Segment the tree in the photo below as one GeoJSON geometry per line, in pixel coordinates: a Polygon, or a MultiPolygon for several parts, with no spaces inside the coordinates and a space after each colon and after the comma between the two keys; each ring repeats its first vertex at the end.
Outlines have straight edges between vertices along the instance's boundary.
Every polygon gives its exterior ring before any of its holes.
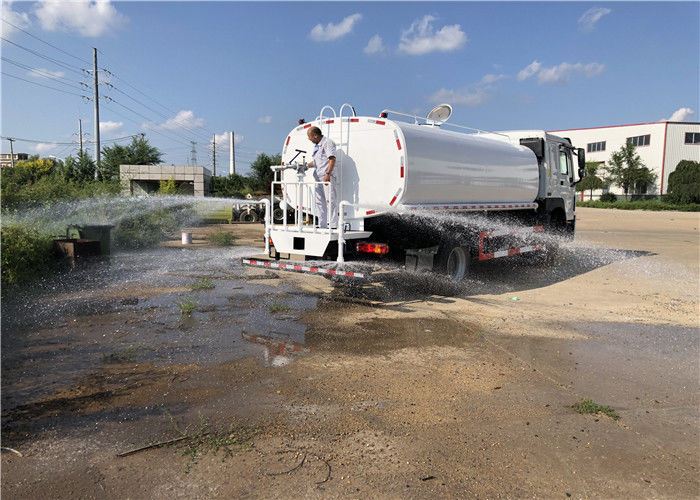
{"type": "Polygon", "coordinates": [[[270,188],[270,184],[274,178],[274,174],[269,166],[281,164],[281,154],[278,154],[271,156],[261,153],[251,165],[251,187],[256,190],[268,192],[270,188]]]}
{"type": "Polygon", "coordinates": [[[608,168],[609,175],[607,180],[611,183],[621,187],[626,195],[632,190],[634,193],[645,192],[647,187],[655,182],[657,175],[649,170],[643,163],[636,151],[636,147],[630,142],[628,142],[618,150],[612,153],[608,168]]]}
{"type": "Polygon", "coordinates": [[[70,156],[66,158],[62,169],[64,178],[70,181],[90,181],[94,179],[95,171],[96,169],[94,161],[86,151],[82,151],[76,157],[70,156]]]}
{"type": "Polygon", "coordinates": [[[100,170],[103,179],[109,180],[119,178],[119,165],[151,165],[161,163],[163,154],[158,148],[150,145],[144,135],[140,135],[133,138],[131,143],[125,146],[116,144],[112,146],[102,148],[102,154],[100,170]]]}
{"type": "Polygon", "coordinates": [[[700,203],[700,162],[687,160],[683,160],[678,163],[675,169],[668,177],[668,200],[674,203],[700,203]]]}
{"type": "Polygon", "coordinates": [[[211,182],[212,195],[219,197],[227,197],[242,198],[245,191],[249,191],[250,189],[248,185],[249,179],[237,174],[232,174],[227,177],[212,177],[211,182]]]}
{"type": "Polygon", "coordinates": [[[592,199],[592,192],[596,189],[601,189],[607,186],[606,182],[601,178],[597,176],[597,171],[600,166],[600,164],[596,162],[586,162],[585,169],[585,176],[580,182],[576,184],[576,190],[581,191],[590,190],[590,199],[592,199]]]}

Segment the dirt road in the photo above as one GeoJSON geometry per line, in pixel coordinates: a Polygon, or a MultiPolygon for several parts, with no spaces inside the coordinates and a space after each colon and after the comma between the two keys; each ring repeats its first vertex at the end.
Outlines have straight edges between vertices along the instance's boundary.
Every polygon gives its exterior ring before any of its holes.
{"type": "Polygon", "coordinates": [[[494,261],[474,268],[470,279],[458,291],[431,277],[394,272],[375,284],[358,287],[334,284],[320,277],[243,270],[234,262],[259,240],[259,226],[234,226],[240,246],[231,251],[175,248],[115,259],[99,280],[86,279],[82,287],[43,291],[33,302],[19,298],[3,302],[3,445],[23,453],[2,452],[2,494],[8,498],[325,497],[392,497],[691,498],[700,495],[698,429],[700,334],[698,321],[699,261],[698,214],[670,212],[627,212],[579,208],[577,238],[550,268],[528,259],[494,261]],[[584,397],[611,407],[621,418],[575,412],[572,405],[584,397]],[[118,453],[172,439],[179,441],[118,457],[118,453]],[[183,315],[175,303],[194,302],[192,316],[183,315]],[[204,279],[215,288],[191,291],[193,281],[204,279]]]}

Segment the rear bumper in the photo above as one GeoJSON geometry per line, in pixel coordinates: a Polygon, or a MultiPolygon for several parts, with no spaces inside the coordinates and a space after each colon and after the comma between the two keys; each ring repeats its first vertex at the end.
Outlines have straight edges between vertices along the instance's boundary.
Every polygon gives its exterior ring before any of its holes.
{"type": "Polygon", "coordinates": [[[356,278],[363,279],[371,277],[369,273],[363,272],[348,271],[331,267],[325,267],[304,265],[295,263],[285,263],[277,261],[248,258],[243,258],[242,262],[245,266],[265,268],[285,271],[332,276],[347,278],[356,278]]]}

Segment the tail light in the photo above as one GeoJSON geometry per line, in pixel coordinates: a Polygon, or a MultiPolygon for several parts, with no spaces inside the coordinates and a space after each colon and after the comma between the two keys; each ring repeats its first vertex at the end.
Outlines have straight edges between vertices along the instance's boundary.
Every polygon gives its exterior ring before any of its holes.
{"type": "Polygon", "coordinates": [[[356,248],[358,252],[384,255],[388,253],[389,249],[388,245],[381,243],[357,243],[356,248]]]}

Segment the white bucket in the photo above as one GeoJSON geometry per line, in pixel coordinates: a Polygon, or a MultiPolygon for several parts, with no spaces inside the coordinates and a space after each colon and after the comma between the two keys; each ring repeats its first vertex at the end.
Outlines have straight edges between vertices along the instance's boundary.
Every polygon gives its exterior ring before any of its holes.
{"type": "Polygon", "coordinates": [[[192,233],[190,232],[182,232],[181,236],[181,240],[183,245],[191,245],[192,243],[192,233]]]}

